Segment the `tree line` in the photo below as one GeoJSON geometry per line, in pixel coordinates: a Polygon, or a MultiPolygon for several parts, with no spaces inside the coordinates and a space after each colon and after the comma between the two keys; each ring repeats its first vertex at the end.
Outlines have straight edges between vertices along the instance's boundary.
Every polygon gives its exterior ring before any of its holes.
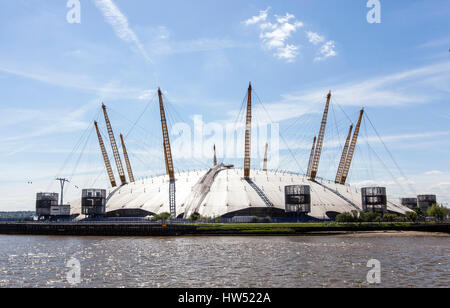
{"type": "Polygon", "coordinates": [[[412,222],[425,221],[426,217],[433,217],[436,221],[443,222],[450,214],[450,210],[442,205],[434,204],[425,212],[417,206],[411,211],[406,212],[405,215],[399,215],[391,213],[379,214],[381,213],[367,212],[367,213],[354,210],[354,211],[344,213],[337,215],[336,220],[338,222],[412,222]]]}

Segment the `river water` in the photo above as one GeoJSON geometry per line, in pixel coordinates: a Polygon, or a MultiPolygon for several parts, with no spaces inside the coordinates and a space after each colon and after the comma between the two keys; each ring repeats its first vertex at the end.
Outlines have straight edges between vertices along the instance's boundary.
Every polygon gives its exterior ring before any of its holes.
{"type": "Polygon", "coordinates": [[[74,286],[85,287],[365,287],[371,286],[366,279],[369,270],[367,264],[370,259],[378,259],[381,264],[381,287],[450,287],[450,236],[439,234],[401,233],[375,233],[346,235],[283,237],[193,237],[144,238],[123,237],[119,238],[89,237],[0,236],[0,287],[71,287],[66,277],[71,268],[65,266],[72,257],[79,261],[81,282],[74,286]]]}

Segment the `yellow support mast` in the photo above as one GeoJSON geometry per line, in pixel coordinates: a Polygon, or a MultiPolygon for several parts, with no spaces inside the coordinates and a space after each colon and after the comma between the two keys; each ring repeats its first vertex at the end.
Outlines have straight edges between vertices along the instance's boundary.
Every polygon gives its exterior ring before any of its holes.
{"type": "Polygon", "coordinates": [[[250,177],[251,159],[251,136],[252,114],[252,86],[250,81],[248,91],[247,112],[246,116],[245,139],[245,147],[244,170],[244,179],[249,179],[250,177]]]}
{"type": "Polygon", "coordinates": [[[310,179],[314,181],[316,178],[318,170],[321,155],[324,139],[327,121],[330,102],[331,100],[331,90],[327,96],[327,100],[320,129],[316,147],[315,152],[314,158],[311,170],[310,179]]]}
{"type": "Polygon", "coordinates": [[[311,177],[311,171],[314,158],[315,151],[317,138],[315,135],[313,142],[313,145],[311,151],[310,157],[308,165],[307,174],[308,177],[311,177]]]}
{"type": "Polygon", "coordinates": [[[161,89],[158,87],[158,92],[159,102],[161,121],[163,141],[164,152],[165,158],[166,171],[169,176],[170,181],[169,192],[169,197],[170,213],[172,218],[176,218],[176,197],[175,192],[176,194],[175,183],[175,175],[172,155],[169,135],[167,125],[167,123],[164,106],[161,89]]]}
{"type": "Polygon", "coordinates": [[[111,145],[116,164],[121,182],[122,185],[125,185],[127,183],[121,159],[112,128],[107,112],[106,107],[103,103],[102,107],[108,132],[111,145]]]}
{"type": "Polygon", "coordinates": [[[94,124],[97,134],[100,147],[104,161],[109,179],[112,187],[116,187],[117,186],[113,171],[110,162],[100,131],[98,125],[98,124],[95,120],[94,124]]]}
{"type": "Polygon", "coordinates": [[[341,181],[344,170],[345,165],[348,153],[350,142],[352,135],[353,127],[353,123],[350,127],[346,141],[341,158],[338,169],[335,181],[335,183],[340,183],[341,181]]]}
{"type": "Polygon", "coordinates": [[[357,125],[356,126],[349,151],[347,156],[343,174],[341,179],[340,184],[344,185],[346,182],[349,172],[350,168],[353,158],[358,138],[361,124],[364,113],[364,109],[360,110],[360,114],[357,125]]]}
{"type": "Polygon", "coordinates": [[[122,134],[120,134],[120,136],[122,147],[124,157],[129,177],[130,183],[134,183],[135,181],[133,172],[131,166],[127,150],[125,144],[124,139],[122,134]]]}

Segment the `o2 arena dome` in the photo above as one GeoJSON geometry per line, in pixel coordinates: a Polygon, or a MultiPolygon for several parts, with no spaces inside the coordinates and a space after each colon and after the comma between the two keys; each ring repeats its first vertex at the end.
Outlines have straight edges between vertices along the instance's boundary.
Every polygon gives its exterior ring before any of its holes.
{"type": "MultiPolygon", "coordinates": [[[[121,185],[117,185],[104,144],[96,123],[98,137],[106,168],[112,188],[107,191],[105,197],[106,206],[103,214],[107,217],[145,217],[168,212],[175,218],[189,218],[193,213],[206,217],[217,217],[228,218],[239,216],[284,217],[292,214],[308,216],[320,220],[334,219],[339,213],[357,211],[405,214],[410,209],[404,206],[395,204],[387,199],[386,189],[382,187],[371,187],[360,189],[347,185],[346,181],[354,154],[364,110],[362,110],[354,131],[351,125],[345,144],[335,180],[330,182],[317,177],[331,97],[331,92],[328,96],[318,137],[314,141],[306,174],[301,174],[267,170],[267,145],[264,166],[261,170],[250,169],[250,164],[252,107],[252,88],[250,83],[247,98],[244,168],[240,169],[230,165],[218,164],[214,155],[214,165],[211,169],[179,173],[175,173],[162,95],[158,89],[161,119],[166,175],[137,180],[134,179],[124,141],[121,135],[123,153],[130,182],[126,181],[125,173],[105,106],[103,108],[107,128],[121,185]]],[[[73,213],[87,213],[82,209],[85,205],[82,199],[71,203],[73,213]]]]}
{"type": "MultiPolygon", "coordinates": [[[[220,165],[210,170],[195,171],[176,174],[176,211],[177,218],[189,218],[191,214],[196,213],[206,217],[263,216],[281,217],[285,215],[286,210],[285,187],[296,185],[310,185],[311,209],[308,216],[318,219],[333,219],[337,214],[354,210],[363,211],[361,191],[348,185],[342,185],[323,180],[312,181],[303,175],[270,171],[252,170],[252,175],[249,182],[243,178],[243,169],[235,169],[220,165]],[[263,195],[253,188],[251,182],[262,191],[263,195]]],[[[166,175],[133,182],[109,191],[106,209],[109,217],[142,217],[166,212],[170,213],[169,194],[169,180],[166,175]]],[[[394,213],[403,214],[407,212],[409,208],[387,201],[387,211],[394,213]]],[[[81,203],[79,201],[72,204],[76,213],[80,213],[81,203]]]]}

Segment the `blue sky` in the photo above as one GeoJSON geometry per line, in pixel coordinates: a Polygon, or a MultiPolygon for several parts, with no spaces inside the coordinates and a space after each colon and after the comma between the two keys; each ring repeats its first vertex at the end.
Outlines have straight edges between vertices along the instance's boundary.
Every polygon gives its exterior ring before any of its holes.
{"type": "MultiPolygon", "coordinates": [[[[127,142],[137,176],[150,176],[161,171],[162,165],[154,90],[161,85],[168,102],[168,112],[173,115],[173,123],[183,121],[191,123],[194,115],[202,115],[204,122],[233,123],[250,80],[274,123],[279,123],[282,135],[296,157],[289,159],[287,152],[281,154],[283,165],[275,167],[300,172],[305,166],[312,138],[318,132],[325,94],[331,89],[336,116],[330,122],[327,137],[329,148],[325,150],[319,175],[333,179],[343,137],[351,120],[355,121],[362,105],[400,167],[401,173],[367,121],[349,180],[359,186],[372,182],[389,185],[394,196],[418,193],[437,193],[442,203],[450,202],[450,110],[449,103],[450,81],[450,4],[444,0],[411,0],[381,1],[381,24],[368,24],[366,0],[222,1],[170,1],[81,0],[81,23],[68,23],[66,0],[2,0],[0,4],[0,160],[0,210],[33,209],[34,195],[37,191],[58,190],[54,178],[58,175],[70,177],[77,186],[107,186],[106,174],[92,129],[92,119],[98,119],[101,101],[108,105],[116,134],[130,132],[127,142]],[[82,144],[70,155],[80,139],[82,144]],[[150,103],[143,117],[138,117],[150,103]],[[138,126],[131,129],[138,118],[138,126]]],[[[181,169],[206,167],[200,162],[193,164],[180,159],[174,163],[181,169]]],[[[73,187],[68,187],[68,198],[75,198],[80,192],[73,187]]],[[[257,120],[265,121],[263,112],[256,113],[257,120]]]]}

